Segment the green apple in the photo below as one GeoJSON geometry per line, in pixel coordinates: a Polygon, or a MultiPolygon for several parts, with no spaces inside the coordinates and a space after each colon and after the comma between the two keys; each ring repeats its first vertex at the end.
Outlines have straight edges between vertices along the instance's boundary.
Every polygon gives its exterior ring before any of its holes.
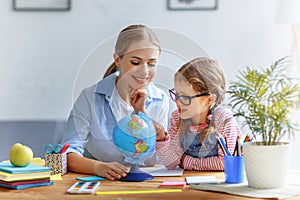
{"type": "Polygon", "coordinates": [[[26,166],[31,163],[31,162],[33,158],[33,153],[31,148],[27,146],[23,145],[19,143],[15,143],[11,148],[9,153],[10,161],[14,166],[22,167],[26,166]]]}

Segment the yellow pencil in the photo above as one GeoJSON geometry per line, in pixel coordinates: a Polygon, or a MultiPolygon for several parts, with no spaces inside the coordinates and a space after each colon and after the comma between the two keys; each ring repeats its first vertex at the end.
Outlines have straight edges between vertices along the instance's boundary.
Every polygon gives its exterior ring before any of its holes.
{"type": "Polygon", "coordinates": [[[123,194],[138,194],[155,193],[167,193],[178,192],[182,192],[182,190],[180,189],[168,189],[166,190],[142,190],[126,191],[99,191],[94,194],[99,195],[106,195],[123,194]]]}

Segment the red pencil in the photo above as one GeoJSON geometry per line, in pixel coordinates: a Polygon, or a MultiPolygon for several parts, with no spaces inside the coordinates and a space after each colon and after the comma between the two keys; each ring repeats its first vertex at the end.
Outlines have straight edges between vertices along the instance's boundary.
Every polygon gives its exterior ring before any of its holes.
{"type": "Polygon", "coordinates": [[[70,144],[68,143],[66,143],[61,150],[60,153],[63,153],[69,148],[70,144]]]}

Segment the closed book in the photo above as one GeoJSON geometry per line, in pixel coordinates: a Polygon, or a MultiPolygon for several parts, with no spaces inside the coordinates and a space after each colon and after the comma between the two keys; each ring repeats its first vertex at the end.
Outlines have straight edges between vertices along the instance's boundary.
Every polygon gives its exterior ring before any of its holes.
{"type": "Polygon", "coordinates": [[[8,185],[9,186],[13,186],[22,185],[29,184],[40,183],[49,182],[50,180],[50,178],[44,178],[42,179],[27,180],[23,181],[16,181],[12,182],[2,181],[0,179],[0,184],[8,185]]]}
{"type": "Polygon", "coordinates": [[[14,174],[21,174],[35,172],[44,172],[51,171],[51,168],[49,167],[42,166],[34,164],[30,164],[24,167],[18,167],[13,165],[9,162],[1,162],[0,165],[0,171],[9,173],[14,174]]]}
{"type": "Polygon", "coordinates": [[[53,183],[53,181],[48,181],[50,182],[37,183],[29,184],[19,185],[13,186],[5,184],[1,184],[0,182],[0,186],[12,189],[20,190],[21,189],[36,187],[45,186],[52,185],[53,183]]]}
{"type": "Polygon", "coordinates": [[[21,174],[14,174],[3,172],[0,171],[0,180],[6,181],[9,182],[15,181],[30,180],[45,178],[49,178],[51,174],[51,171],[41,172],[37,172],[21,174]]]}

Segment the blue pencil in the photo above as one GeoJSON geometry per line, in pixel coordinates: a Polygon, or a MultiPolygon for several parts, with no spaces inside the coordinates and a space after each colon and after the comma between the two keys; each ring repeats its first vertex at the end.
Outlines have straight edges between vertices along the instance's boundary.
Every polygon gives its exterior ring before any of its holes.
{"type": "Polygon", "coordinates": [[[225,154],[225,155],[230,156],[231,156],[231,154],[228,149],[224,140],[223,137],[217,137],[217,138],[221,144],[220,145],[224,148],[225,154]]]}
{"type": "Polygon", "coordinates": [[[217,136],[216,138],[225,156],[230,156],[231,154],[226,146],[225,142],[224,142],[223,138],[217,136]]]}
{"type": "Polygon", "coordinates": [[[227,156],[227,154],[223,146],[218,137],[216,137],[217,141],[219,144],[221,148],[221,149],[225,156],[227,156]]]}

